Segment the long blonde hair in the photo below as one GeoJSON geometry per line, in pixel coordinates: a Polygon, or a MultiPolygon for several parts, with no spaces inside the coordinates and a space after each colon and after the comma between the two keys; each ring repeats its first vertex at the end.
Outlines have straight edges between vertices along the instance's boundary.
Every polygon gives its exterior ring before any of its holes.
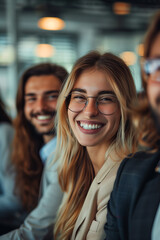
{"type": "Polygon", "coordinates": [[[80,58],[75,64],[70,75],[69,76],[59,97],[57,108],[56,126],[57,128],[57,145],[55,157],[55,161],[59,160],[59,179],[61,187],[64,192],[64,197],[59,210],[54,230],[55,239],[66,240],[70,239],[71,237],[74,226],[81,209],[90,186],[95,176],[94,170],[91,161],[85,161],[88,157],[86,148],[79,144],[73,133],[68,120],[67,107],[65,96],[69,95],[77,79],[85,70],[92,69],[96,69],[105,73],[115,93],[120,104],[121,116],[120,126],[117,133],[112,140],[111,145],[107,151],[106,158],[111,153],[113,149],[123,158],[128,154],[135,151],[136,141],[134,130],[128,111],[131,107],[132,101],[136,96],[136,92],[133,79],[129,69],[123,61],[118,57],[110,53],[106,53],[102,55],[98,52],[94,51],[80,58]]]}

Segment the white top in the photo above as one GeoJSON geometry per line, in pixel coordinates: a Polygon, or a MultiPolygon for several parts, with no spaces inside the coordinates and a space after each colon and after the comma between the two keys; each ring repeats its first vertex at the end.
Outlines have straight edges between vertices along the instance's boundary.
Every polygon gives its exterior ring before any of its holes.
{"type": "Polygon", "coordinates": [[[156,214],[156,215],[153,226],[152,231],[152,235],[151,239],[154,240],[158,240],[160,237],[160,203],[156,214]]]}
{"type": "Polygon", "coordinates": [[[57,142],[57,138],[55,137],[53,138],[41,148],[39,153],[41,158],[42,162],[45,163],[50,154],[55,150],[56,142],[57,142]]]}

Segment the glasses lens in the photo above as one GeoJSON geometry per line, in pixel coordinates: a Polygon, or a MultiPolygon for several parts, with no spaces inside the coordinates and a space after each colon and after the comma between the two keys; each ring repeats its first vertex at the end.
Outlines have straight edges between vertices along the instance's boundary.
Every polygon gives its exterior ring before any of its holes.
{"type": "Polygon", "coordinates": [[[146,60],[144,63],[144,70],[147,75],[153,74],[155,72],[159,70],[160,70],[160,58],[158,58],[154,59],[146,60]]]}
{"type": "Polygon", "coordinates": [[[71,93],[70,96],[70,101],[68,106],[68,110],[69,109],[74,112],[78,112],[82,111],[85,106],[85,105],[87,101],[86,97],[85,96],[78,93],[71,93]]]}
{"type": "Polygon", "coordinates": [[[100,112],[106,115],[110,115],[114,113],[117,109],[118,105],[118,102],[116,96],[110,95],[107,94],[107,95],[100,96],[97,100],[97,103],[99,111],[100,112]]]}

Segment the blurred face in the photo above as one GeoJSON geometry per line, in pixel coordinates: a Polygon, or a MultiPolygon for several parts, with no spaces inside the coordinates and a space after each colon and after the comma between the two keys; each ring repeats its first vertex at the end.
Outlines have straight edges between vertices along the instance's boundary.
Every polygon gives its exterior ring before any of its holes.
{"type": "Polygon", "coordinates": [[[149,58],[153,60],[154,58],[154,62],[152,62],[153,65],[151,66],[157,66],[156,68],[152,67],[153,69],[152,73],[149,75],[147,83],[147,92],[149,100],[152,110],[157,122],[159,123],[159,127],[160,125],[160,32],[155,39],[155,41],[154,41],[151,49],[149,58]]]}
{"type": "Polygon", "coordinates": [[[110,85],[109,81],[104,73],[100,71],[96,70],[88,70],[83,72],[77,80],[72,90],[71,98],[68,107],[68,114],[70,125],[76,138],[81,145],[89,147],[92,146],[99,146],[103,145],[106,149],[110,142],[112,137],[116,134],[119,126],[121,114],[120,113],[119,105],[114,92],[110,85]]]}
{"type": "Polygon", "coordinates": [[[41,76],[33,76],[28,79],[25,86],[25,100],[24,113],[27,120],[33,125],[37,132],[43,136],[45,142],[46,142],[52,138],[54,134],[54,119],[56,111],[56,106],[58,95],[60,90],[61,84],[60,80],[56,77],[52,75],[43,75],[41,76]]]}

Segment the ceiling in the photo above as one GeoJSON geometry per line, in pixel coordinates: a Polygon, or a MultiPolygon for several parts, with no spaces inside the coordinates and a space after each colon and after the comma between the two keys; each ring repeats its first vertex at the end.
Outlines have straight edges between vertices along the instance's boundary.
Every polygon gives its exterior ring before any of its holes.
{"type": "MultiPolygon", "coordinates": [[[[145,30],[148,24],[149,19],[158,8],[160,8],[160,1],[156,0],[145,0],[123,1],[131,4],[131,12],[127,15],[117,15],[113,13],[113,4],[117,1],[111,0],[47,0],[12,0],[15,2],[15,6],[20,24],[20,28],[24,31],[38,31],[36,23],[38,18],[48,12],[48,14],[54,14],[59,16],[63,18],[66,22],[66,26],[63,32],[76,32],[80,31],[82,27],[91,27],[101,32],[114,31],[124,31],[126,32],[141,31],[145,30]]],[[[3,14],[4,15],[6,8],[6,3],[11,0],[0,0],[0,14],[1,22],[0,27],[2,31],[5,26],[3,14]]]]}
{"type": "MultiPolygon", "coordinates": [[[[48,60],[61,64],[66,67],[69,71],[76,59],[92,49],[97,49],[114,52],[118,54],[124,51],[134,51],[136,54],[136,46],[140,43],[141,39],[147,28],[152,16],[160,7],[160,0],[136,0],[130,1],[124,0],[124,2],[129,3],[131,7],[129,15],[117,15],[113,12],[114,0],[0,0],[0,72],[1,76],[0,83],[0,89],[3,94],[5,100],[14,112],[15,107],[13,105],[17,89],[18,81],[20,75],[26,67],[36,63],[48,60]],[[38,28],[37,23],[38,19],[46,14],[48,15],[60,16],[65,22],[65,29],[58,31],[46,31],[38,28]],[[35,51],[36,45],[42,43],[46,43],[55,47],[55,54],[50,58],[43,59],[36,56],[35,51]],[[13,47],[9,48],[11,43],[13,47]]],[[[140,89],[139,63],[137,58],[137,62],[132,68],[137,89],[140,89]]]]}

